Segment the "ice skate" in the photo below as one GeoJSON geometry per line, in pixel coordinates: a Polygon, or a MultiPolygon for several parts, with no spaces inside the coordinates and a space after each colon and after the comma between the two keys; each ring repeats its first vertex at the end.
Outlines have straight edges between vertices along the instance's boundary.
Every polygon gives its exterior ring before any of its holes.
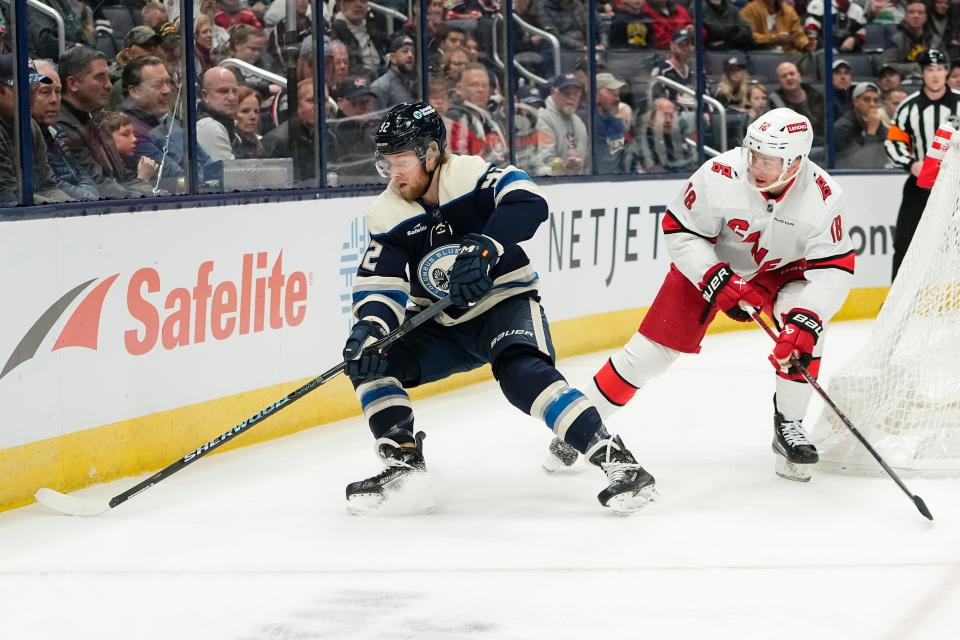
{"type": "Polygon", "coordinates": [[[573,466],[577,461],[579,454],[575,448],[558,438],[555,438],[550,442],[548,454],[542,465],[543,470],[549,474],[568,472],[573,470],[573,466]]]}
{"type": "Polygon", "coordinates": [[[610,484],[596,496],[602,505],[621,515],[628,515],[656,499],[655,481],[652,475],[644,470],[625,446],[619,436],[605,438],[594,443],[588,449],[586,455],[590,463],[601,468],[606,475],[610,484]]]}
{"type": "MultiPolygon", "coordinates": [[[[422,431],[415,435],[415,447],[403,446],[388,437],[378,439],[376,445],[377,453],[387,468],[376,476],[348,484],[346,488],[347,508],[348,512],[355,515],[364,514],[378,510],[384,502],[393,497],[405,487],[415,474],[421,474],[426,471],[422,445],[425,435],[422,431]]],[[[432,504],[419,509],[428,511],[432,508],[432,504]]]]}
{"type": "Polygon", "coordinates": [[[809,440],[800,420],[790,421],[785,420],[780,412],[775,412],[774,421],[774,438],[772,444],[773,451],[776,455],[775,466],[775,471],[778,476],[790,480],[801,482],[808,482],[811,476],[809,466],[818,462],[818,454],[816,448],[809,440]]]}

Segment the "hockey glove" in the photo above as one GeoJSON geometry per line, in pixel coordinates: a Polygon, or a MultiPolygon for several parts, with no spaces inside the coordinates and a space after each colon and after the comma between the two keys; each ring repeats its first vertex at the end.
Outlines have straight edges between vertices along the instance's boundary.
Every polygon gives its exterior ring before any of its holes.
{"type": "Polygon", "coordinates": [[[462,240],[457,257],[449,272],[449,294],[454,305],[465,308],[477,301],[493,288],[493,282],[490,273],[498,258],[497,246],[492,239],[482,234],[467,234],[462,240]]]}
{"type": "Polygon", "coordinates": [[[378,351],[364,353],[364,349],[376,341],[384,337],[386,333],[381,325],[375,322],[367,320],[361,320],[355,324],[346,342],[343,352],[343,357],[347,364],[345,371],[349,378],[356,383],[360,383],[381,377],[385,374],[387,366],[387,353],[378,351]]]}
{"type": "Polygon", "coordinates": [[[784,320],[784,327],[777,339],[776,344],[769,358],[775,368],[784,373],[793,373],[791,363],[791,356],[796,355],[801,364],[808,366],[812,360],[813,350],[822,331],[822,324],[818,316],[814,312],[794,307],[786,316],[784,320]]]}
{"type": "Polygon", "coordinates": [[[733,271],[728,263],[719,263],[707,271],[700,285],[705,300],[709,303],[717,305],[726,315],[739,322],[746,322],[751,320],[750,314],[740,306],[742,303],[759,310],[763,302],[761,295],[744,279],[733,271]]]}

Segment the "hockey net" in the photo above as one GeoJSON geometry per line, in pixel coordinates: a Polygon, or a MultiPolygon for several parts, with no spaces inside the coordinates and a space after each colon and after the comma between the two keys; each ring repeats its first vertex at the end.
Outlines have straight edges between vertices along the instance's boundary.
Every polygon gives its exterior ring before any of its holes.
{"type": "MultiPolygon", "coordinates": [[[[896,279],[877,318],[867,346],[829,381],[828,394],[892,468],[905,474],[932,477],[960,476],[960,277],[960,134],[954,135],[922,217],[896,279]]],[[[837,472],[870,475],[882,475],[882,469],[831,410],[825,406],[813,434],[820,451],[820,468],[837,472]]]]}

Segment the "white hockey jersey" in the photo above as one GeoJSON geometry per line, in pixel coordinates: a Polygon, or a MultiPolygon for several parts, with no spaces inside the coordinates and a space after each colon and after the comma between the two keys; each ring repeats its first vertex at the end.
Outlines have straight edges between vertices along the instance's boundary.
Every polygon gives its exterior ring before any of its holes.
{"type": "Polygon", "coordinates": [[[728,262],[734,271],[749,281],[758,275],[800,261],[806,264],[805,278],[809,283],[804,289],[799,306],[815,312],[826,322],[840,309],[848,294],[854,270],[855,255],[842,218],[843,196],[840,186],[821,168],[809,161],[779,197],[773,198],[750,187],[744,180],[746,165],[739,147],[707,161],[696,171],[682,191],[670,204],[662,225],[668,250],[674,264],[698,288],[705,273],[717,263],[728,262]]]}

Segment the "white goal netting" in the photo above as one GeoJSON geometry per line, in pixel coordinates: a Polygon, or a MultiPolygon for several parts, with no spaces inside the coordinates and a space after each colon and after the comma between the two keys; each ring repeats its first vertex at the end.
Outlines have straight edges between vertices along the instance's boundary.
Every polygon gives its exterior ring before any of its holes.
{"type": "MultiPolygon", "coordinates": [[[[897,277],[878,316],[868,343],[830,382],[826,392],[892,468],[907,475],[960,476],[960,134],[956,134],[950,144],[926,208],[897,277]]],[[[824,407],[813,433],[820,452],[820,469],[869,475],[882,474],[882,469],[830,409],[824,407]]]]}

